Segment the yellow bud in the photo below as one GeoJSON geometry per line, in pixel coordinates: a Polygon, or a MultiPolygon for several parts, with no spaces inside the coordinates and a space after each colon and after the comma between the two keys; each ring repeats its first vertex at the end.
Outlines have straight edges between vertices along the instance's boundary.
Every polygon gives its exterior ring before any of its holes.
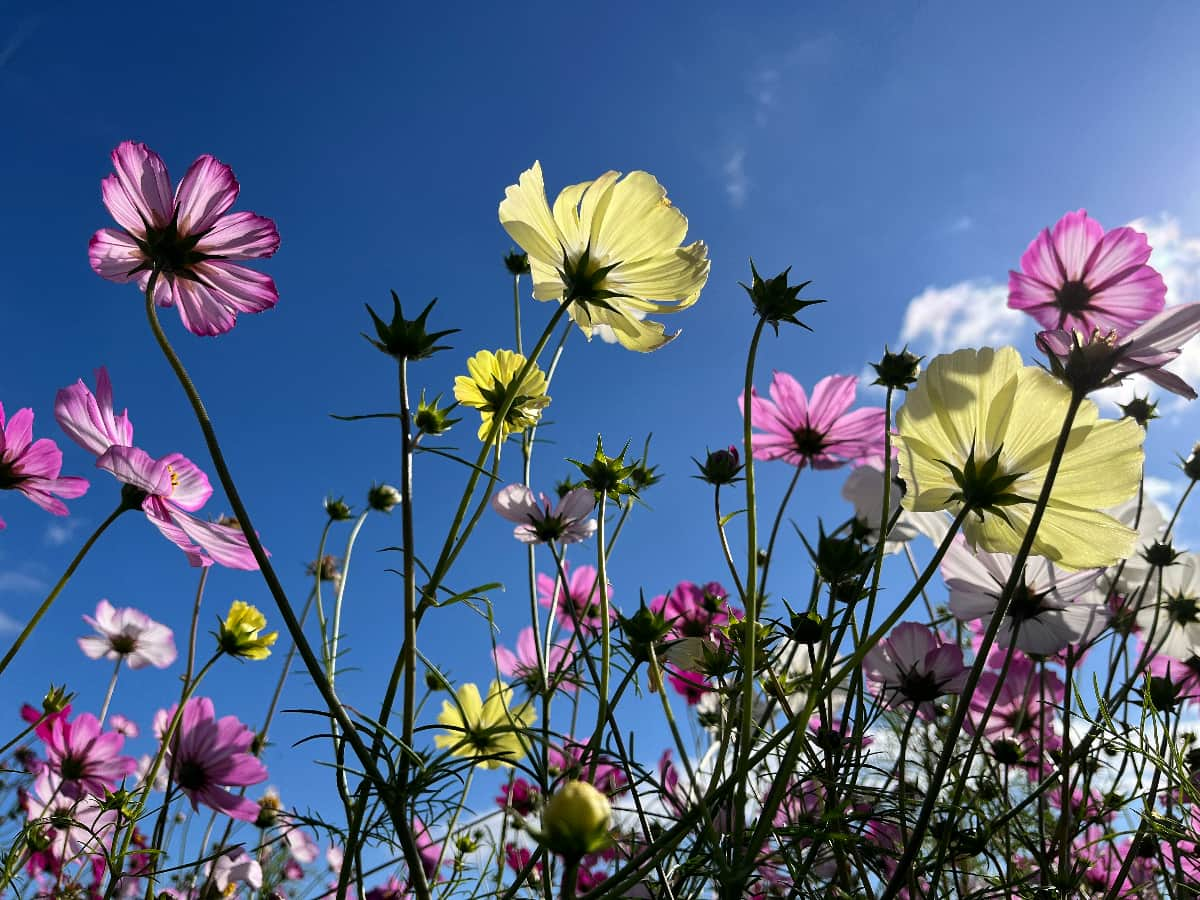
{"type": "Polygon", "coordinates": [[[543,837],[549,849],[566,857],[576,859],[602,848],[609,842],[612,812],[608,798],[590,783],[579,781],[568,781],[549,799],[543,814],[543,837]]]}
{"type": "Polygon", "coordinates": [[[230,655],[250,659],[264,659],[270,655],[270,648],[276,641],[278,632],[259,634],[266,624],[265,617],[257,608],[242,601],[233,601],[228,616],[219,624],[218,643],[221,651],[230,655]]]}

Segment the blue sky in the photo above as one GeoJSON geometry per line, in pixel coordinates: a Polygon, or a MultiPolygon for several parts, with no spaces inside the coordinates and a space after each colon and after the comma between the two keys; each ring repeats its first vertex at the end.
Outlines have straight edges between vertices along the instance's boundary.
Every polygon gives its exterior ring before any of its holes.
{"type": "MultiPolygon", "coordinates": [[[[149,15],[135,4],[0,3],[0,103],[5,111],[0,269],[7,350],[0,357],[0,399],[8,411],[33,406],[38,436],[61,436],[51,417],[54,391],[106,364],[137,428],[138,443],[157,456],[178,449],[213,473],[181,392],[152,343],[135,289],[102,282],[87,266],[87,238],[110,221],[98,198],[110,150],[126,137],[148,142],[178,177],[204,151],[231,163],[244,189],[238,205],[277,219],[283,246],[263,267],[279,284],[281,304],[216,340],[188,336],[169,310],[163,319],[206,399],[258,528],[298,601],[323,520],[321,497],[331,493],[359,504],[372,480],[397,480],[398,439],[389,424],[333,422],[327,415],[394,408],[394,369],[361,339],[367,302],[386,310],[392,288],[413,312],[437,295],[434,325],[463,328],[448,352],[415,369],[415,383],[447,394],[472,352],[511,345],[511,289],[500,260],[512,244],[495,217],[505,186],[540,158],[550,192],[610,169],[654,172],[711,250],[712,275],[698,305],[666,322],[684,332],[675,344],[644,358],[573,335],[554,384],[535,486],[548,490],[602,433],[609,448],[653,434],[652,459],[668,474],[626,530],[611,570],[618,606],[663,592],[678,581],[722,578],[707,494],[691,475],[690,457],[737,439],[740,375],[753,320],[742,289],[751,254],[765,274],[789,266],[829,303],[808,311],[814,335],[794,330],[764,343],[758,385],[783,368],[807,385],[832,372],[859,373],[890,341],[931,353],[965,343],[1013,342],[1030,357],[1032,328],[1003,310],[1007,272],[1039,229],[1082,206],[1109,228],[1142,219],[1176,301],[1200,299],[1200,122],[1195,115],[1194,4],[870,4],[822,9],[762,3],[751,16],[723,4],[419,6],[364,2],[347,14],[320,3],[168,5],[149,15]]],[[[4,704],[38,697],[48,681],[68,681],[84,707],[98,705],[109,671],[83,659],[72,642],[99,598],[139,607],[182,632],[197,575],[145,522],[130,514],[104,539],[40,629],[35,648],[5,674],[4,704]]],[[[15,496],[0,497],[0,615],[21,621],[79,543],[116,503],[116,485],[101,471],[67,520],[52,519],[15,496]]],[[[399,518],[368,521],[348,590],[346,698],[372,703],[400,636],[395,556],[374,551],[399,542],[399,518]]],[[[457,584],[504,580],[510,590],[494,596],[498,620],[514,639],[526,608],[521,559],[502,522],[486,517],[457,584]]],[[[463,609],[432,617],[422,647],[457,679],[488,678],[486,626],[463,609]]],[[[1168,497],[1180,487],[1170,462],[1200,437],[1196,411],[1170,401],[1148,444],[1155,489],[1168,497]]],[[[253,720],[275,679],[275,665],[228,666],[208,686],[219,708],[253,720]]],[[[433,553],[459,473],[427,457],[416,474],[424,553],[433,553]]],[[[804,529],[845,516],[838,474],[804,475],[793,513],[804,529]]],[[[175,693],[174,672],[124,675],[114,710],[142,715],[175,693]]],[[[297,785],[315,748],[286,749],[312,725],[292,715],[278,729],[272,782],[297,785]]],[[[210,580],[204,625],[234,597],[272,608],[255,576],[220,570],[210,580]]],[[[807,584],[802,547],[788,544],[774,588],[807,584]]],[[[64,443],[66,473],[94,476],[85,453],[64,443]]],[[[765,496],[778,496],[790,471],[766,466],[765,496]]],[[[475,452],[472,415],[448,442],[475,452]]],[[[551,309],[526,299],[527,328],[544,322],[551,309]]],[[[285,703],[303,707],[309,695],[296,689],[285,703]]],[[[1195,351],[1182,370],[1200,377],[1195,351]]]]}

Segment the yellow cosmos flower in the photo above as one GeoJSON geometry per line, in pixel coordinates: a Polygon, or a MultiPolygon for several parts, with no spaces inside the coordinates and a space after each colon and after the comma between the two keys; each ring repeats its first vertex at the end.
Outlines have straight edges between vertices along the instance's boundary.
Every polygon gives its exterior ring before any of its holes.
{"type": "Polygon", "coordinates": [[[278,632],[259,634],[266,624],[266,620],[262,613],[255,607],[242,601],[234,601],[225,620],[219,624],[218,642],[222,651],[232,656],[258,660],[267,658],[270,654],[270,647],[277,641],[278,632]]]}
{"type": "Polygon", "coordinates": [[[445,699],[437,721],[449,730],[448,734],[434,735],[435,745],[440,748],[452,748],[452,755],[477,758],[480,766],[490,769],[511,765],[525,755],[525,747],[520,732],[536,721],[536,713],[531,704],[526,703],[515,709],[510,708],[513,696],[513,689],[500,681],[492,681],[486,699],[482,699],[478,687],[473,683],[463,684],[456,693],[457,704],[445,699]]]}
{"type": "MultiPolygon", "coordinates": [[[[493,419],[503,406],[505,395],[526,363],[526,357],[509,350],[486,351],[481,350],[467,361],[469,376],[456,376],[454,394],[460,403],[479,409],[482,417],[478,438],[482,441],[487,440],[493,419]]],[[[498,437],[502,441],[508,434],[521,431],[537,422],[540,416],[540,411],[550,403],[550,398],[545,394],[547,385],[544,373],[535,363],[529,370],[515,392],[515,396],[502,423],[498,437]]]]}
{"type": "Polygon", "coordinates": [[[695,304],[710,272],[706,245],[700,241],[680,247],[687,231],[687,218],[666,199],[666,191],[650,173],[630,171],[622,180],[620,172],[608,171],[595,180],[565,187],[551,209],[547,201],[540,163],[535,162],[506,193],[499,207],[500,223],[528,255],[535,300],[568,302],[568,313],[589,339],[596,333],[606,340],[615,339],[628,349],[646,352],[662,346],[677,335],[665,335],[663,324],[644,320],[648,313],[671,313],[695,304]]]}
{"type": "MultiPolygon", "coordinates": [[[[909,511],[960,510],[970,498],[972,509],[963,526],[968,542],[990,552],[1017,553],[1041,489],[1070,401],[1070,391],[1038,367],[1024,367],[1015,348],[963,350],[933,359],[897,415],[900,475],[908,487],[902,503],[909,511]]],[[[1071,570],[1111,565],[1131,553],[1136,533],[1098,510],[1118,505],[1136,494],[1142,471],[1144,431],[1131,419],[1101,420],[1095,404],[1084,399],[1079,409],[1031,552],[1071,570]]]]}

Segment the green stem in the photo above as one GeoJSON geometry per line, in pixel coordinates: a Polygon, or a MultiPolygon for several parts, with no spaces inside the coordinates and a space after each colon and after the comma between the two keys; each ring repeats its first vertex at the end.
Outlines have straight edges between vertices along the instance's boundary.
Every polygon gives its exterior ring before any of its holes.
{"type": "Polygon", "coordinates": [[[86,555],[104,532],[123,512],[133,508],[123,501],[101,524],[85,542],[54,586],[0,662],[0,673],[3,673],[67,584],[86,555]]]}
{"type": "Polygon", "coordinates": [[[115,687],[118,679],[121,665],[124,660],[124,655],[119,654],[111,677],[109,682],[103,703],[98,716],[98,723],[101,728],[106,719],[110,704],[115,691],[115,687]]]}
{"type": "Polygon", "coordinates": [[[753,704],[755,686],[757,621],[759,613],[757,516],[755,474],[752,438],[753,377],[758,347],[767,319],[759,318],[752,336],[747,356],[743,388],[743,444],[745,463],[747,568],[744,581],[745,589],[744,599],[746,616],[742,651],[743,677],[741,707],[741,724],[738,730],[733,769],[736,785],[733,811],[734,847],[740,847],[745,818],[747,765],[752,746],[753,704]]]}
{"type": "Polygon", "coordinates": [[[986,631],[944,739],[945,743],[927,789],[927,795],[914,826],[912,838],[905,848],[893,876],[885,888],[881,900],[890,900],[904,887],[906,870],[913,864],[921,845],[953,756],[957,740],[970,706],[969,701],[983,672],[988,654],[1005,615],[1011,597],[1024,576],[1024,568],[1050,497],[1054,481],[1066,449],[1075,416],[1084,398],[1079,392],[1072,392],[1065,419],[1050,459],[1040,493],[1005,587],[986,631]]]}
{"type": "MultiPolygon", "coordinates": [[[[159,321],[153,293],[158,273],[154,271],[148,282],[146,292],[146,314],[153,335],[185,393],[202,432],[216,472],[253,555],[281,616],[324,703],[342,729],[370,781],[386,797],[389,791],[388,781],[380,772],[375,757],[365,743],[322,670],[321,663],[308,642],[282,585],[270,562],[238,491],[205,406],[189,374],[168,339],[159,321]]],[[[415,870],[420,870],[420,858],[410,826],[390,802],[388,808],[407,862],[415,870]]],[[[418,877],[416,885],[418,900],[429,900],[429,896],[418,877]]]]}

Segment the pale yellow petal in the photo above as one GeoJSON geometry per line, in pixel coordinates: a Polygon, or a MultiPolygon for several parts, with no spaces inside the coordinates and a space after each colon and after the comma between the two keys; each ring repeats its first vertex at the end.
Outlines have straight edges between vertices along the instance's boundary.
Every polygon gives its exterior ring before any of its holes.
{"type": "Polygon", "coordinates": [[[552,265],[561,263],[563,239],[551,213],[546,197],[540,162],[535,162],[532,167],[521,174],[517,185],[509,186],[499,207],[499,221],[512,238],[530,256],[552,265]]]}
{"type": "MultiPolygon", "coordinates": [[[[689,307],[695,303],[708,278],[710,265],[707,256],[707,248],[702,241],[685,247],[669,249],[631,263],[623,263],[611,272],[605,281],[605,287],[616,292],[630,295],[634,298],[661,301],[656,305],[659,312],[671,312],[689,307]]],[[[647,311],[654,311],[656,306],[636,304],[647,311]]],[[[616,298],[615,303],[625,302],[623,298],[616,298]]]]}
{"type": "MultiPolygon", "coordinates": [[[[1072,570],[1110,566],[1127,557],[1133,550],[1137,533],[1111,517],[1097,511],[1052,502],[1046,509],[1032,547],[1032,552],[1054,562],[1062,568],[1072,570]]],[[[1017,536],[1023,535],[1027,528],[1034,505],[1028,504],[1006,509],[1017,536]]],[[[1003,552],[1014,552],[1021,542],[1018,538],[1015,548],[1011,541],[996,549],[1003,552]]],[[[988,550],[994,549],[981,543],[988,550]]]]}
{"type": "MultiPolygon", "coordinates": [[[[594,244],[597,225],[606,215],[613,193],[613,188],[620,176],[619,172],[609,170],[596,179],[583,197],[580,209],[580,221],[584,243],[591,242],[593,260],[604,257],[605,251],[594,244]]],[[[616,259],[611,259],[607,262],[616,262],[616,259]]]]}
{"type": "MultiPolygon", "coordinates": [[[[584,182],[568,186],[560,192],[553,206],[553,217],[562,237],[565,251],[570,257],[572,262],[580,256],[587,244],[587,232],[581,227],[579,205],[581,198],[594,182],[584,182]]],[[[561,250],[557,264],[561,267],[564,261],[561,250]]]]}
{"type": "Polygon", "coordinates": [[[1143,471],[1144,455],[1142,447],[1145,432],[1132,418],[1098,421],[1088,432],[1084,441],[1066,452],[1053,486],[1051,500],[1084,508],[1095,509],[1115,506],[1135,496],[1143,471]]]}
{"type": "Polygon", "coordinates": [[[612,260],[633,261],[679,246],[687,233],[687,218],[666,199],[666,191],[651,174],[634,170],[614,185],[603,213],[593,218],[591,231],[593,248],[612,260]]]}

